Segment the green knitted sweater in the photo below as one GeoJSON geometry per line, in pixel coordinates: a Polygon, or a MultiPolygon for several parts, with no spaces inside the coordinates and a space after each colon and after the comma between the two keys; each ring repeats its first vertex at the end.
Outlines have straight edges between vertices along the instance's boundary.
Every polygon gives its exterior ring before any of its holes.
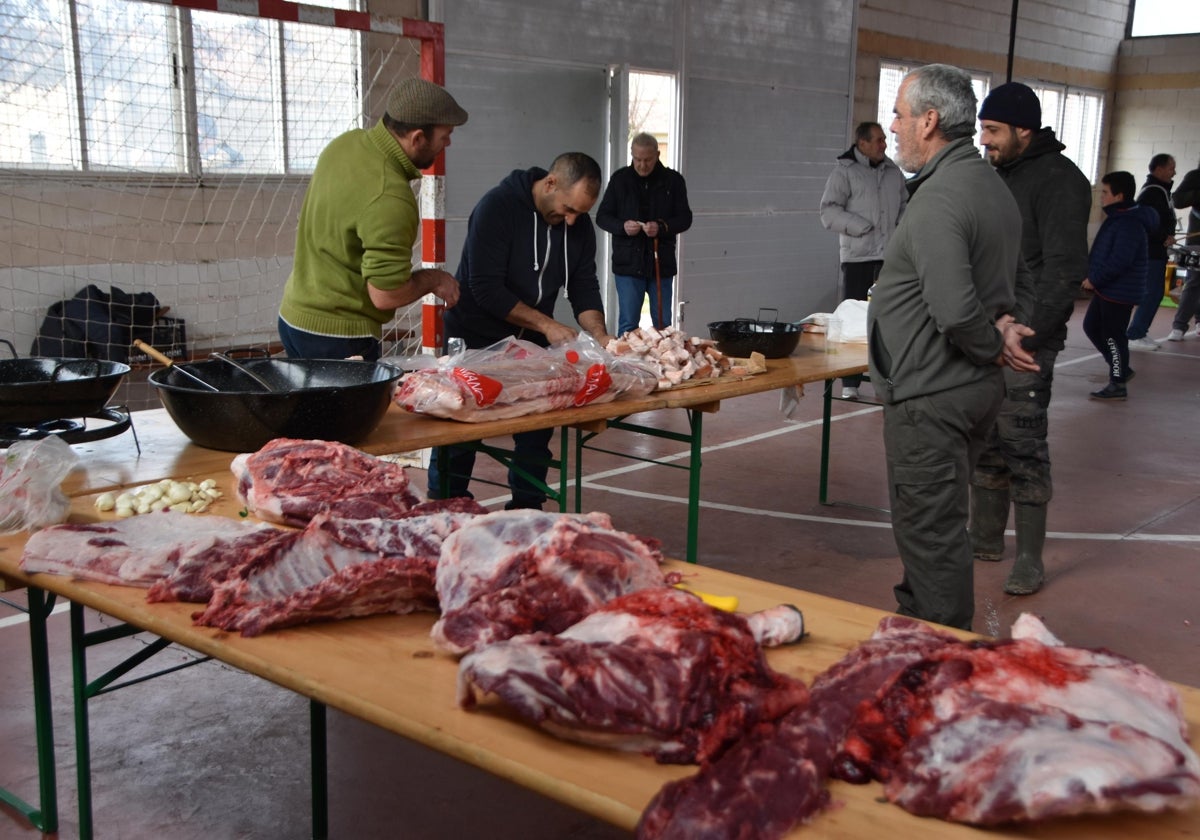
{"type": "Polygon", "coordinates": [[[411,182],[422,176],[381,121],[372,128],[351,130],[334,139],[321,153],[309,184],[300,213],[293,266],[282,297],[280,316],[292,327],[317,334],[342,337],[382,336],[382,325],[394,318],[395,310],[382,310],[371,304],[366,287],[367,282],[384,291],[394,290],[410,280],[412,269],[412,247],[418,231],[419,211],[411,182]]]}

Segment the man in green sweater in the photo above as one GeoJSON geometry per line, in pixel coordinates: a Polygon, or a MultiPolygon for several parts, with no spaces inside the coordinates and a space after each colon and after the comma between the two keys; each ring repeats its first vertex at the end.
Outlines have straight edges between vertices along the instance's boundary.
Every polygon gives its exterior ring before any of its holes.
{"type": "Polygon", "coordinates": [[[420,170],[431,166],[449,142],[454,127],[466,123],[468,115],[442,86],[414,77],[401,82],[390,92],[385,115],[373,128],[350,130],[331,141],[318,158],[300,213],[292,272],[284,289],[277,328],[288,356],[292,358],[380,358],[382,327],[393,318],[396,308],[412,304],[431,292],[453,307],[460,294],[455,276],[438,268],[413,271],[413,247],[420,221],[417,202],[410,182],[421,177],[420,170]]]}

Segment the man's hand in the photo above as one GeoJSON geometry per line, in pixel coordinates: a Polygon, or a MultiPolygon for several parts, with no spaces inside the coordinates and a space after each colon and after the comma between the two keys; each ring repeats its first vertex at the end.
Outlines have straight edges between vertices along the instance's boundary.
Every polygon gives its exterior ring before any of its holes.
{"type": "Polygon", "coordinates": [[[1021,342],[1023,338],[1035,335],[1035,331],[1027,326],[1016,322],[1011,315],[1006,314],[996,321],[995,325],[1002,335],[1004,342],[1004,348],[996,360],[997,365],[1009,367],[1017,371],[1026,372],[1036,372],[1040,370],[1035,358],[1029,351],[1022,347],[1021,342]]]}
{"type": "Polygon", "coordinates": [[[414,277],[418,274],[423,275],[423,280],[428,283],[429,292],[442,299],[447,307],[452,307],[459,301],[460,291],[458,281],[452,274],[440,269],[424,269],[414,273],[414,277]]]}
{"type": "Polygon", "coordinates": [[[1093,291],[1095,290],[1095,288],[1088,278],[1084,278],[1081,285],[1084,290],[1093,291]]]}
{"type": "Polygon", "coordinates": [[[636,220],[626,220],[623,225],[624,231],[628,236],[636,236],[643,228],[642,223],[636,220]]]}
{"type": "Polygon", "coordinates": [[[556,321],[551,321],[542,332],[549,344],[553,345],[568,342],[574,340],[578,334],[578,331],[556,321]]]}
{"type": "Polygon", "coordinates": [[[645,232],[647,236],[653,239],[657,237],[659,233],[659,225],[657,221],[650,221],[642,224],[642,228],[645,232]]]}

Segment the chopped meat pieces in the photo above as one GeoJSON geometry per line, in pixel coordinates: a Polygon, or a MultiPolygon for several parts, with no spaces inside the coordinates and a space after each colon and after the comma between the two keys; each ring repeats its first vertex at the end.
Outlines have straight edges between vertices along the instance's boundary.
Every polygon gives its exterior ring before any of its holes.
{"type": "Polygon", "coordinates": [[[563,738],[652,754],[661,762],[690,763],[714,757],[756,723],[777,718],[808,698],[803,683],[773,671],[766,663],[759,644],[745,617],[714,609],[694,595],[662,585],[615,598],[558,635],[535,632],[492,644],[464,657],[459,670],[459,703],[465,707],[474,706],[476,691],[495,694],[526,718],[563,738]]]}

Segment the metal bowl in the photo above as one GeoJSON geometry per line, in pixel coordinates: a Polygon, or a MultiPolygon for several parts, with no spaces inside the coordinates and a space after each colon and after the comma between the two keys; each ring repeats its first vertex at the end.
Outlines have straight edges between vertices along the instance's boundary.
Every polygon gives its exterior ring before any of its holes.
{"type": "Polygon", "coordinates": [[[149,377],[170,417],[194,443],[208,448],[238,452],[254,452],[270,440],[281,437],[325,440],[356,444],[374,430],[388,410],[396,384],[403,375],[402,369],[388,363],[345,360],[267,359],[244,360],[236,367],[217,359],[157,369],[149,377]],[[180,366],[218,390],[207,391],[179,370],[180,366]],[[241,368],[251,372],[273,390],[268,391],[241,368]]]}
{"type": "Polygon", "coordinates": [[[0,360],[0,423],[30,426],[58,419],[86,417],[97,413],[107,404],[130,369],[126,364],[112,361],[78,358],[35,357],[31,358],[0,360]]]}
{"type": "Polygon", "coordinates": [[[761,353],[765,358],[772,359],[787,357],[797,348],[803,329],[797,324],[786,322],[764,321],[745,318],[740,318],[730,321],[710,322],[708,326],[712,339],[716,341],[718,350],[728,356],[739,358],[746,358],[753,352],[761,353]]]}

